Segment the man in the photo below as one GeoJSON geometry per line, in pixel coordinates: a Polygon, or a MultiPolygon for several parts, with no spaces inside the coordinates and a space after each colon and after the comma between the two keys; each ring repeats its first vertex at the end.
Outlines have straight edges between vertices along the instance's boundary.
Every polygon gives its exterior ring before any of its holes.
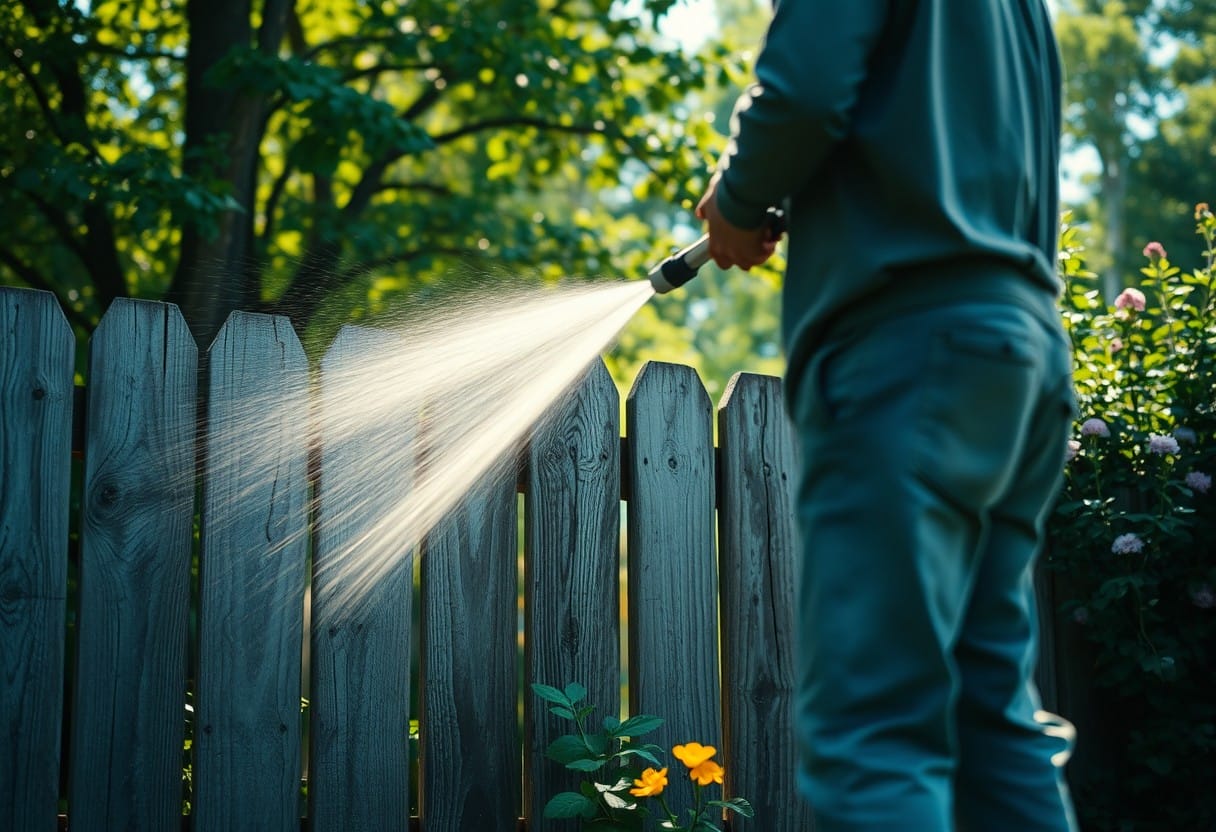
{"type": "Polygon", "coordinates": [[[750,268],[767,258],[774,246],[763,226],[767,207],[788,204],[789,246],[783,304],[788,406],[801,441],[802,467],[797,506],[804,551],[800,563],[797,623],[799,663],[795,721],[801,753],[800,782],[816,813],[818,832],[850,830],[1052,832],[1076,828],[1061,773],[1051,760],[1067,755],[1036,718],[1040,704],[1032,679],[1036,646],[1032,569],[1049,505],[1059,485],[1072,410],[1071,363],[1055,303],[1061,69],[1044,0],[781,0],[757,63],[757,84],[739,99],[731,144],[697,213],[708,222],[711,255],[720,266],[750,268]]]}

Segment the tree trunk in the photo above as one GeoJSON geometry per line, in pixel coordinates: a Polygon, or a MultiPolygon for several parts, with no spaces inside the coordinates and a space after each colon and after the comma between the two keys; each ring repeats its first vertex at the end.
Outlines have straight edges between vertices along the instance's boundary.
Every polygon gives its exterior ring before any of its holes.
{"type": "Polygon", "coordinates": [[[252,0],[188,0],[187,11],[191,47],[186,62],[185,153],[184,170],[188,176],[217,179],[225,184],[238,207],[219,216],[214,233],[208,233],[195,222],[183,223],[179,263],[167,298],[179,305],[201,349],[205,350],[232,310],[254,308],[260,300],[259,268],[249,266],[257,257],[253,248],[252,219],[255,209],[258,160],[267,107],[267,97],[232,87],[220,87],[207,83],[207,73],[234,49],[254,48],[274,54],[282,40],[292,0],[266,0],[262,12],[263,21],[255,43],[251,24],[252,0]],[[219,144],[224,149],[217,166],[211,167],[204,151],[219,144]]]}

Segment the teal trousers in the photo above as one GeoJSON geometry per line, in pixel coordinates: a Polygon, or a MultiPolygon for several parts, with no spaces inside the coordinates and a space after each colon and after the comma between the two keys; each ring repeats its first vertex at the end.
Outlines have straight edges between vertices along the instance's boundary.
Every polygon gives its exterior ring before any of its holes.
{"type": "Polygon", "coordinates": [[[794,715],[801,753],[800,784],[816,815],[816,832],[1068,832],[1076,827],[1060,766],[1068,753],[1067,742],[1045,724],[1033,678],[1037,637],[1032,571],[1050,504],[1059,488],[1074,405],[1069,350],[1053,297],[999,266],[961,280],[953,273],[890,293],[882,308],[843,318],[794,383],[791,409],[802,456],[797,506],[802,545],[797,592],[798,687],[794,715]]]}

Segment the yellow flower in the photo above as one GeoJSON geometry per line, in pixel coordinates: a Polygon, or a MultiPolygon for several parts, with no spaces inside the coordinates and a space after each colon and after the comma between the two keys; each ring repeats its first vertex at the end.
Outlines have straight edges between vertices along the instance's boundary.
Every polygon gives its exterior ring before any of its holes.
{"type": "Polygon", "coordinates": [[[1204,219],[1206,215],[1212,214],[1211,213],[1208,203],[1204,202],[1201,202],[1195,205],[1195,219],[1198,220],[1204,219]]]}
{"type": "Polygon", "coordinates": [[[642,773],[641,778],[634,780],[636,787],[629,791],[634,797],[646,797],[660,795],[667,784],[667,767],[657,771],[652,768],[647,768],[642,773]]]}
{"type": "Polygon", "coordinates": [[[713,782],[722,784],[724,776],[724,769],[712,760],[708,760],[691,769],[689,777],[703,787],[713,782]]]}
{"type": "Polygon", "coordinates": [[[674,755],[690,769],[695,769],[716,754],[716,748],[709,746],[704,746],[696,742],[690,742],[684,745],[676,745],[672,750],[674,755]]]}

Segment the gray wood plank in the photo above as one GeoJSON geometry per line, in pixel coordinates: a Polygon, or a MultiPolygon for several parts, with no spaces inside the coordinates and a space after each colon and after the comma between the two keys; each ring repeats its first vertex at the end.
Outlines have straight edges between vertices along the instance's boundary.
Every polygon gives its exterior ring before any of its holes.
{"type": "Polygon", "coordinates": [[[756,809],[756,821],[732,820],[733,829],[757,828],[772,832],[805,832],[813,827],[810,806],[799,797],[796,786],[796,750],[793,727],[795,674],[793,659],[795,565],[798,549],[795,521],[796,458],[794,434],[783,409],[782,388],[779,378],[737,373],[728,386],[718,410],[720,456],[719,553],[725,758],[727,794],[747,798],[756,809]]]}
{"type": "Polygon", "coordinates": [[[0,737],[4,737],[0,761],[0,828],[15,832],[56,829],[64,666],[64,640],[74,362],[74,338],[55,297],[47,292],[0,287],[0,737]]]}
{"type": "Polygon", "coordinates": [[[420,822],[424,832],[516,832],[521,800],[521,769],[517,703],[517,525],[515,460],[507,460],[484,479],[429,537],[422,561],[422,689],[420,822]]]}
{"type": "Polygon", "coordinates": [[[73,830],[144,830],[180,828],[187,630],[195,480],[197,350],[178,308],[167,304],[121,299],[114,302],[93,334],[90,359],[81,551],[79,627],[69,810],[73,830]]]}
{"type": "MultiPolygon", "coordinates": [[[[721,722],[718,666],[716,558],[714,536],[715,471],[711,402],[694,369],[684,366],[649,361],[640,372],[627,398],[626,415],[630,503],[628,507],[628,612],[629,616],[630,712],[652,714],[666,719],[665,725],[651,737],[669,754],[673,745],[693,741],[720,748],[721,722]]],[[[692,787],[682,764],[670,756],[668,803],[679,816],[692,802],[692,787]]],[[[724,766],[733,763],[720,755],[714,759],[724,766]]]]}
{"type": "Polygon", "coordinates": [[[308,523],[308,363],[287,318],[236,312],[227,320],[210,349],[208,410],[201,532],[199,654],[195,702],[193,824],[198,830],[299,830],[300,811],[300,669],[308,523]]]}
{"type": "Polygon", "coordinates": [[[391,341],[383,332],[345,326],[322,361],[319,419],[320,461],[312,589],[309,808],[310,826],[315,832],[404,829],[408,821],[408,766],[410,627],[413,552],[390,525],[411,487],[412,414],[384,414],[383,403],[394,399],[387,379],[374,373],[375,359],[391,341]]]}
{"type": "Polygon", "coordinates": [[[588,688],[588,702],[599,709],[592,716],[595,726],[604,715],[618,715],[620,699],[619,615],[620,397],[602,361],[596,361],[575,391],[556,406],[530,444],[525,505],[525,773],[524,811],[530,830],[575,829],[573,823],[546,821],[540,815],[547,800],[558,792],[575,788],[578,779],[544,756],[545,749],[558,735],[572,731],[572,724],[550,715],[528,686],[537,682],[562,687],[574,681],[588,688]]]}

